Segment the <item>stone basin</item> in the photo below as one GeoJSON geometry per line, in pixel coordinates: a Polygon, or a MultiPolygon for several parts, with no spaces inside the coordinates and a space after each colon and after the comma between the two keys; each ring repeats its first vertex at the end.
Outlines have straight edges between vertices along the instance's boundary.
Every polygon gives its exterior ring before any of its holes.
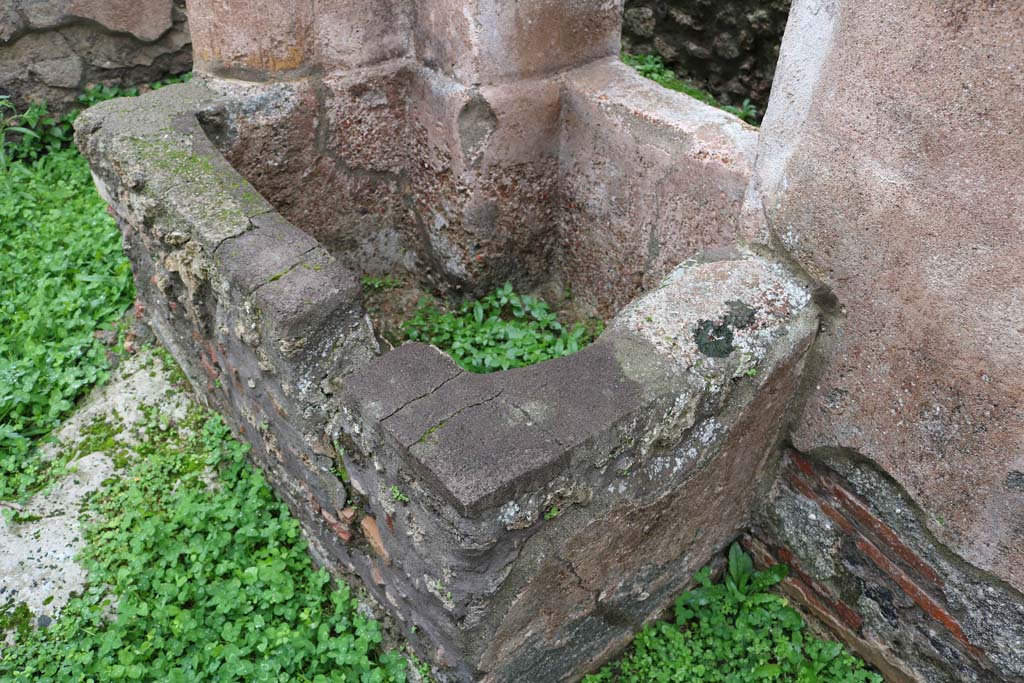
{"type": "Polygon", "coordinates": [[[459,86],[407,60],[288,82],[253,84],[212,77],[91,108],[77,120],[77,139],[123,232],[145,314],[196,387],[253,446],[252,457],[302,523],[315,559],[338,577],[357,577],[391,614],[412,646],[449,681],[552,681],[577,679],[618,651],[642,624],[658,616],[699,570],[748,524],[752,509],[773,479],[778,439],[818,323],[810,293],[781,264],[731,245],[757,134],[737,119],[643,80],[611,58],[578,69],[490,89],[459,86]],[[489,375],[468,374],[438,349],[417,342],[383,348],[364,309],[359,277],[397,269],[453,301],[509,280],[524,288],[569,285],[583,309],[610,321],[599,340],[572,356],[489,375]]]}

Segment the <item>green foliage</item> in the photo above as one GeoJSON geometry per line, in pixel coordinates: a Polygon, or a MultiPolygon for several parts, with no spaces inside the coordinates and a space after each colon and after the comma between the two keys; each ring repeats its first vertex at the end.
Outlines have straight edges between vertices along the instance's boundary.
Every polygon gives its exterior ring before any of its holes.
{"type": "Polygon", "coordinates": [[[707,567],[696,575],[700,586],[676,599],[675,624],[659,622],[648,626],[636,637],[631,652],[623,659],[584,679],[584,683],[755,683],[760,681],[794,683],[882,683],[882,677],[864,668],[863,662],[846,653],[840,644],[821,640],[804,632],[804,621],[783,597],[766,591],[785,577],[788,568],[780,564],[755,574],[751,559],[735,544],[730,548],[727,570],[721,583],[713,584],[707,567]]]}
{"type": "MultiPolygon", "coordinates": [[[[0,159],[34,160],[44,155],[70,147],[73,142],[73,123],[81,111],[95,104],[115,98],[137,96],[140,90],[135,87],[123,88],[115,86],[98,85],[87,89],[77,99],[78,105],[63,116],[50,114],[46,103],[33,103],[21,114],[10,115],[15,108],[8,98],[0,97],[0,159]]],[[[178,76],[170,77],[149,85],[148,89],[158,89],[174,83],[188,82],[191,78],[191,72],[178,76]]]]}
{"type": "Polygon", "coordinates": [[[549,521],[556,518],[561,514],[561,509],[557,506],[553,506],[544,512],[544,520],[549,521]]]}
{"type": "Polygon", "coordinates": [[[21,639],[28,637],[32,632],[33,615],[26,603],[10,603],[0,606],[0,634],[11,632],[13,637],[21,639]]]}
{"type": "Polygon", "coordinates": [[[149,85],[149,90],[157,90],[169,85],[189,82],[192,78],[192,72],[188,72],[183,74],[168,77],[155,82],[149,85]]]}
{"type": "Polygon", "coordinates": [[[712,95],[681,79],[669,68],[665,65],[661,57],[656,55],[634,55],[627,53],[622,53],[621,58],[624,63],[633,68],[644,77],[654,81],[667,88],[685,94],[711,106],[721,109],[738,117],[742,120],[752,125],[758,125],[759,117],[759,112],[749,99],[745,99],[740,107],[722,104],[712,95]]]}
{"type": "Polygon", "coordinates": [[[0,96],[0,163],[4,163],[12,153],[7,141],[9,136],[13,134],[21,137],[23,141],[31,142],[39,138],[38,133],[31,127],[31,123],[25,119],[27,114],[17,114],[14,106],[8,96],[0,96]]]}
{"type": "MultiPolygon", "coordinates": [[[[8,98],[0,97],[0,455],[0,500],[21,497],[37,489],[45,481],[47,470],[59,467],[59,463],[45,464],[38,456],[34,442],[51,430],[88,388],[106,379],[107,361],[103,344],[92,336],[95,331],[116,321],[134,298],[130,267],[121,250],[119,232],[94,189],[87,162],[73,149],[73,122],[83,108],[114,98],[137,95],[140,89],[99,86],[88,89],[77,98],[80,106],[63,117],[49,115],[46,103],[36,103],[18,115],[8,98]]],[[[150,90],[189,80],[191,73],[151,83],[150,90]]]]}
{"type": "Polygon", "coordinates": [[[467,302],[453,311],[445,312],[427,300],[421,301],[414,317],[402,325],[408,339],[430,343],[450,354],[461,367],[472,372],[483,373],[524,366],[574,353],[594,340],[601,333],[602,323],[589,326],[578,323],[570,328],[562,325],[546,303],[539,298],[515,293],[511,284],[507,284],[480,300],[467,302]]]}
{"type": "Polygon", "coordinates": [[[119,232],[94,189],[87,162],[72,149],[55,152],[30,162],[0,162],[0,454],[0,499],[18,498],[40,486],[48,466],[39,459],[33,442],[50,431],[70,411],[78,397],[96,383],[105,380],[108,366],[104,344],[94,337],[94,331],[117,320],[134,298],[130,267],[122,252],[119,232]]]}
{"type": "Polygon", "coordinates": [[[399,486],[391,486],[390,491],[392,498],[393,502],[406,503],[410,502],[410,498],[400,490],[399,486]]]}
{"type": "Polygon", "coordinates": [[[392,276],[378,277],[366,276],[361,279],[362,286],[365,290],[378,291],[393,289],[402,286],[402,281],[392,276]]]}
{"type": "Polygon", "coordinates": [[[332,591],[325,571],[314,571],[297,522],[274,496],[261,473],[245,462],[246,447],[232,439],[220,420],[195,411],[184,424],[166,428],[167,421],[151,413],[137,454],[122,477],[112,480],[86,503],[84,564],[91,582],[81,595],[72,598],[59,619],[45,630],[17,632],[14,644],[0,651],[0,680],[12,682],[159,681],[297,681],[363,683],[404,683],[407,664],[397,652],[380,652],[380,625],[361,614],[347,586],[332,591]],[[106,619],[113,606],[117,616],[106,619]]]}

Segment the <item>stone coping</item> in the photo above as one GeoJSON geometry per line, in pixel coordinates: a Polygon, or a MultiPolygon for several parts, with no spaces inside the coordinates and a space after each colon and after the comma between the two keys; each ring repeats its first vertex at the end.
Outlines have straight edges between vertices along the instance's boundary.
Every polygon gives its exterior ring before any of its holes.
{"type": "Polygon", "coordinates": [[[113,204],[132,214],[124,218],[154,225],[154,232],[168,245],[188,251],[191,243],[196,268],[218,271],[220,285],[236,289],[244,296],[252,296],[263,314],[296,339],[314,331],[340,306],[351,306],[361,296],[355,276],[339,264],[317,241],[287,221],[229,164],[204,133],[197,117],[217,115],[219,95],[198,81],[165,88],[131,100],[112,100],[85,111],[76,122],[76,137],[97,172],[97,165],[107,164],[129,192],[113,204]]]}
{"type": "Polygon", "coordinates": [[[384,448],[401,454],[404,464],[430,483],[463,515],[472,516],[540,488],[569,467],[581,453],[595,463],[607,461],[620,444],[607,437],[621,424],[645,420],[645,414],[669,403],[671,410],[649,430],[637,432],[643,451],[671,448],[700,417],[722,403],[738,381],[757,382],[758,373],[770,374],[779,358],[788,358],[795,344],[786,335],[803,340],[815,320],[809,294],[779,267],[750,254],[723,254],[719,260],[692,260],[680,266],[657,288],[623,310],[596,342],[573,355],[522,368],[484,375],[464,372],[445,354],[423,343],[408,343],[375,360],[343,380],[343,430],[356,436],[359,448],[368,453],[384,448]],[[717,338],[718,347],[702,337],[717,338]]]}

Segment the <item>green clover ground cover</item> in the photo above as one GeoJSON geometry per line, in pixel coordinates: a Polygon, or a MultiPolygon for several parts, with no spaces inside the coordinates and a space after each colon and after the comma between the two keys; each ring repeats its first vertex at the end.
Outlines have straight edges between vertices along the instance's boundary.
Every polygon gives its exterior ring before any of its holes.
{"type": "Polygon", "coordinates": [[[104,346],[93,332],[116,321],[135,298],[130,267],[122,252],[119,231],[93,187],[87,162],[73,149],[56,150],[31,161],[0,161],[0,499],[21,498],[44,483],[46,465],[37,457],[36,440],[51,431],[90,387],[106,378],[107,363],[104,346]]]}
{"type": "Polygon", "coordinates": [[[660,622],[647,626],[635,639],[630,652],[621,660],[584,679],[585,683],[882,683],[881,676],[866,669],[863,662],[844,651],[840,644],[821,640],[804,632],[805,626],[799,614],[787,605],[785,598],[767,591],[786,576],[786,567],[780,564],[755,574],[750,558],[735,543],[730,550],[728,568],[721,583],[713,584],[707,567],[697,574],[699,587],[680,596],[675,605],[675,623],[660,622]]]}
{"type": "MultiPolygon", "coordinates": [[[[380,652],[380,625],[361,614],[347,586],[331,591],[326,573],[314,570],[297,522],[275,497],[261,473],[244,460],[248,447],[232,439],[222,421],[196,408],[183,424],[173,425],[152,413],[123,475],[110,481],[86,503],[84,565],[89,573],[89,585],[81,595],[73,598],[50,628],[17,632],[14,645],[0,651],[0,680],[19,682],[154,681],[181,683],[188,681],[310,681],[318,683],[404,683],[407,661],[396,652],[380,652]],[[116,605],[116,617],[111,621],[103,615],[116,605]]],[[[102,427],[89,436],[96,442],[113,443],[102,427]]]]}
{"type": "MultiPolygon", "coordinates": [[[[73,122],[82,109],[105,100],[139,95],[139,89],[98,85],[88,89],[77,98],[79,106],[64,116],[50,115],[46,103],[34,103],[18,114],[7,97],[0,97],[0,500],[22,498],[45,484],[47,469],[60,470],[61,462],[46,464],[38,457],[37,442],[57,425],[84,393],[107,378],[108,363],[102,343],[92,333],[115,322],[135,298],[130,266],[122,251],[118,229],[94,189],[87,163],[72,146],[73,122]]],[[[190,72],[149,84],[149,90],[189,80],[190,72]]]]}
{"type": "Polygon", "coordinates": [[[426,300],[421,302],[414,316],[404,324],[403,328],[408,339],[432,344],[450,354],[459,366],[471,372],[485,373],[525,366],[574,353],[593,341],[601,333],[601,323],[589,326],[579,323],[568,327],[559,322],[556,315],[541,298],[516,293],[511,284],[507,284],[479,300],[466,302],[452,311],[442,311],[437,305],[426,300]]]}

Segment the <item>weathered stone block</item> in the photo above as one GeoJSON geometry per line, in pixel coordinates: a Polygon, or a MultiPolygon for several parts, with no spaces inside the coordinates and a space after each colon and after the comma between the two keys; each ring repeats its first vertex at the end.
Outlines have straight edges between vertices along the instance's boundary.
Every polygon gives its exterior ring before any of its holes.
{"type": "Polygon", "coordinates": [[[254,458],[311,533],[324,534],[317,547],[328,539],[341,544],[345,530],[336,523],[348,500],[344,487],[336,476],[332,447],[326,442],[323,382],[328,375],[343,376],[379,351],[359,303],[360,291],[354,278],[311,238],[274,213],[268,213],[254,189],[230,167],[206,138],[193,116],[218,117],[217,95],[198,83],[167,88],[134,101],[113,101],[87,111],[77,121],[80,148],[92,159],[97,186],[115,210],[135,272],[136,284],[150,322],[192,381],[254,445],[254,458]]]}
{"type": "Polygon", "coordinates": [[[263,80],[272,75],[299,72],[308,67],[315,55],[315,42],[313,24],[313,7],[311,2],[292,2],[254,3],[249,0],[190,0],[189,9],[191,20],[194,56],[197,66],[208,73],[242,76],[248,79],[263,80]]]}
{"type": "Polygon", "coordinates": [[[321,63],[335,69],[345,69],[371,65],[406,55],[411,49],[411,35],[410,26],[412,9],[409,0],[319,0],[316,4],[316,20],[314,30],[317,57],[321,63]]]}
{"type": "Polygon", "coordinates": [[[70,0],[65,11],[68,15],[93,21],[113,31],[130,33],[139,39],[145,41],[153,41],[163,35],[172,25],[173,0],[70,0]]]}
{"type": "Polygon", "coordinates": [[[304,233],[298,231],[275,212],[258,216],[250,220],[254,228],[234,238],[225,240],[215,252],[228,278],[246,295],[252,294],[254,290],[274,280],[279,279],[299,265],[300,261],[310,252],[319,246],[315,239],[304,233]]]}
{"type": "MultiPolygon", "coordinates": [[[[120,224],[147,316],[194,383],[254,444],[253,457],[302,522],[314,557],[337,575],[356,572],[446,681],[531,682],[569,679],[600,663],[684,589],[695,571],[745,528],[771,481],[790,418],[799,417],[794,440],[822,462],[795,459],[759,519],[759,557],[784,559],[797,569],[787,588],[896,680],[1019,678],[1020,548],[1019,384],[1019,314],[1013,295],[1016,193],[999,191],[1013,175],[1019,107],[1004,106],[1015,76],[996,56],[1021,35],[1020,13],[1006,5],[950,11],[914,2],[897,10],[835,0],[796,3],[776,102],[767,120],[742,227],[736,221],[757,134],[735,118],[648,83],[615,61],[618,2],[489,1],[270,3],[262,14],[231,0],[197,4],[204,70],[269,84],[214,79],[92,109],[78,120],[78,140],[120,224]],[[398,267],[453,300],[502,280],[574,294],[575,314],[599,314],[612,323],[595,344],[567,358],[487,376],[468,375],[435,348],[412,343],[383,354],[361,304],[357,277],[398,267]],[[919,105],[948,82],[969,83],[971,96],[948,107],[959,145],[940,144],[919,105]],[[810,378],[797,388],[819,322],[809,291],[781,262],[809,277],[827,311],[810,378]],[[706,250],[744,240],[757,251],[712,254],[706,250]],[[883,645],[906,637],[903,654],[883,645]],[[908,245],[928,244],[930,260],[908,245]],[[394,9],[393,23],[371,21],[394,9]],[[895,11],[904,21],[876,22],[895,11]],[[921,53],[936,67],[921,72],[921,53]]],[[[770,19],[754,12],[721,22],[742,46],[770,19]]],[[[705,44],[669,42],[654,40],[691,60],[714,57],[705,44]]],[[[55,61],[77,54],[73,25],[55,61]]],[[[668,13],[694,31],[704,17],[668,13]]],[[[41,54],[30,33],[14,49],[41,54]]],[[[719,57],[733,55],[732,41],[717,41],[719,57]]]]}
{"type": "Polygon", "coordinates": [[[573,274],[574,288],[604,316],[614,312],[640,292],[655,285],[675,264],[695,253],[731,244],[737,237],[737,223],[757,143],[757,131],[732,116],[646,80],[616,60],[608,60],[570,74],[566,82],[565,105],[562,110],[561,193],[562,208],[559,255],[562,271],[573,274]]]}
{"type": "Polygon", "coordinates": [[[45,101],[51,113],[62,114],[79,105],[77,98],[88,84],[122,85],[146,84],[169,75],[184,73],[191,68],[190,42],[183,0],[144,0],[140,2],[81,0],[49,0],[45,2],[7,0],[0,9],[0,94],[8,95],[20,111],[33,102],[45,101]]]}
{"type": "MultiPolygon", "coordinates": [[[[754,254],[736,252],[689,261],[620,312],[595,344],[574,355],[531,367],[484,376],[467,374],[435,348],[411,343],[382,354],[362,305],[358,275],[397,261],[425,282],[482,288],[502,276],[529,283],[548,275],[557,243],[567,155],[579,153],[564,124],[569,87],[591,71],[502,85],[465,86],[443,73],[400,59],[283,84],[194,83],[92,108],[77,120],[79,145],[92,162],[97,184],[118,217],[147,316],[193,382],[253,444],[253,457],[302,522],[314,557],[337,575],[354,572],[399,621],[410,641],[450,681],[547,681],[577,675],[609,654],[684,588],[693,572],[740,531],[773,471],[772,454],[817,324],[809,294],[782,267],[754,254]],[[365,245],[377,235],[397,235],[387,259],[373,262],[365,245]],[[623,536],[640,540],[636,557],[619,546],[623,536]],[[238,173],[237,166],[274,200],[273,205],[238,173]],[[565,603],[549,604],[552,589],[566,592],[565,603]]],[[[660,144],[663,128],[638,125],[651,115],[636,107],[616,114],[646,146],[660,144]]],[[[704,132],[735,121],[701,106],[673,118],[682,128],[692,113],[704,132]]],[[[721,141],[708,131],[705,146],[721,141]]]]}
{"type": "Polygon", "coordinates": [[[386,603],[397,604],[402,620],[442,647],[457,680],[553,681],[572,673],[662,609],[703,562],[745,524],[754,501],[770,479],[772,447],[817,324],[807,293],[780,269],[749,255],[719,261],[686,263],[656,290],[624,310],[595,344],[574,355],[531,367],[483,376],[461,372],[450,359],[422,344],[406,344],[340,381],[340,407],[332,435],[353,445],[343,457],[353,483],[388,523],[378,531],[390,565],[379,570],[386,603]],[[732,350],[721,359],[702,353],[695,336],[702,320],[713,320],[731,330],[732,350]],[[407,493],[408,503],[388,502],[391,486],[407,493]],[[552,605],[550,590],[562,590],[566,575],[573,586],[552,605]],[[747,317],[729,317],[740,300],[749,307],[747,317]],[[627,553],[622,538],[632,539],[627,553]]]}
{"type": "Polygon", "coordinates": [[[423,62],[465,84],[491,84],[504,81],[539,77],[618,53],[622,16],[622,0],[523,0],[514,4],[497,0],[414,0],[413,26],[417,57],[423,62]]]}

